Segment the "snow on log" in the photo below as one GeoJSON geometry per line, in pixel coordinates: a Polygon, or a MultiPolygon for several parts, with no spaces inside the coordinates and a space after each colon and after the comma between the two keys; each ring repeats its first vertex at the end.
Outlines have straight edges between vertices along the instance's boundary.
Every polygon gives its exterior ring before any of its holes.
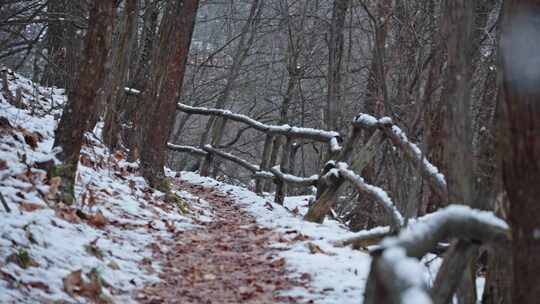
{"type": "Polygon", "coordinates": [[[358,232],[352,237],[334,242],[334,245],[338,247],[343,247],[351,245],[353,249],[364,249],[370,246],[378,244],[382,239],[390,235],[392,231],[388,225],[383,227],[376,227],[371,229],[358,232]]]}
{"type": "Polygon", "coordinates": [[[178,145],[170,143],[167,144],[168,149],[175,151],[182,152],[184,152],[192,154],[199,156],[206,156],[208,153],[205,151],[201,149],[191,146],[182,145],[178,145]]]}
{"type": "Polygon", "coordinates": [[[376,256],[373,258],[366,288],[364,304],[376,304],[380,303],[399,304],[405,303],[424,304],[429,304],[433,303],[424,276],[424,268],[417,259],[407,256],[404,249],[397,247],[387,249],[383,252],[378,252],[376,256]]]}
{"type": "Polygon", "coordinates": [[[434,303],[423,279],[422,268],[418,259],[437,247],[440,241],[453,238],[469,241],[475,243],[503,242],[509,240],[510,231],[506,222],[495,216],[492,212],[475,210],[463,205],[452,205],[420,218],[401,231],[398,236],[385,238],[381,243],[381,247],[372,252],[373,257],[371,270],[367,283],[364,304],[385,303],[434,303]]]}
{"type": "Polygon", "coordinates": [[[315,186],[317,183],[319,179],[319,175],[315,175],[308,177],[300,177],[282,172],[279,165],[277,165],[270,169],[270,170],[274,175],[276,177],[287,183],[297,187],[304,187],[315,186]]]}
{"type": "MultiPolygon", "coordinates": [[[[373,199],[379,203],[387,210],[390,215],[392,220],[392,224],[395,229],[398,229],[404,225],[404,221],[403,217],[390,198],[386,191],[376,186],[371,185],[365,182],[363,178],[354,172],[348,169],[348,164],[341,162],[337,164],[337,170],[341,176],[353,184],[359,192],[366,194],[373,199]]],[[[331,169],[329,174],[333,173],[331,169]]]]}
{"type": "Polygon", "coordinates": [[[365,128],[371,128],[376,127],[383,131],[388,138],[392,141],[393,145],[400,149],[405,155],[409,159],[420,166],[422,173],[428,180],[435,192],[445,201],[448,199],[448,194],[446,181],[444,175],[439,172],[438,168],[429,162],[417,145],[411,142],[403,131],[398,126],[394,125],[391,118],[385,117],[379,119],[367,114],[360,114],[354,119],[353,124],[356,124],[365,128]]]}
{"type": "Polygon", "coordinates": [[[404,248],[408,256],[420,258],[433,249],[437,247],[438,243],[446,239],[453,238],[468,240],[479,243],[499,242],[509,240],[509,227],[505,221],[495,216],[492,212],[476,210],[464,205],[451,205],[432,213],[424,216],[420,218],[401,231],[398,236],[385,239],[381,244],[383,249],[393,247],[399,247],[404,248]]]}
{"type": "Polygon", "coordinates": [[[259,166],[252,164],[247,161],[236,156],[232,154],[219,150],[215,148],[210,145],[206,145],[202,148],[205,152],[214,154],[220,157],[233,162],[241,166],[249,171],[253,173],[260,171],[259,166]]]}
{"type": "Polygon", "coordinates": [[[284,173],[280,170],[280,166],[276,166],[270,170],[271,172],[260,170],[259,166],[250,163],[246,160],[234,155],[215,148],[210,145],[206,145],[201,149],[192,146],[180,145],[176,145],[169,142],[167,146],[170,150],[188,153],[203,157],[209,154],[213,154],[225,159],[233,162],[241,166],[251,172],[255,178],[271,179],[278,178],[284,182],[297,187],[308,187],[316,185],[319,179],[319,175],[315,175],[308,177],[301,177],[284,173]]]}
{"type": "Polygon", "coordinates": [[[295,127],[287,125],[275,126],[277,125],[267,125],[245,115],[233,113],[231,111],[220,109],[213,109],[201,107],[194,107],[179,103],[177,105],[177,109],[188,114],[207,115],[219,116],[227,119],[246,124],[257,130],[264,132],[268,134],[289,136],[303,138],[328,143],[332,152],[338,152],[341,148],[339,142],[341,139],[338,132],[321,130],[317,129],[301,127],[295,127]]]}
{"type": "Polygon", "coordinates": [[[133,88],[125,87],[124,90],[127,94],[134,95],[138,95],[142,92],[141,91],[133,88]]]}

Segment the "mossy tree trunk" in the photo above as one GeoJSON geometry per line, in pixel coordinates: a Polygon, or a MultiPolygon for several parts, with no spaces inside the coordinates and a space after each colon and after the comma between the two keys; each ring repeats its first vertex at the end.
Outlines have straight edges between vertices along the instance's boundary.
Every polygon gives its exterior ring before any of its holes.
{"type": "Polygon", "coordinates": [[[95,1],[90,11],[89,26],[85,40],[84,55],[75,89],[69,91],[68,102],[56,131],[54,146],[63,149],[57,156],[63,163],[54,171],[62,178],[61,191],[63,199],[67,204],[74,200],[73,190],[78,160],[83,141],[84,133],[95,126],[98,108],[97,93],[101,86],[106,73],[106,65],[107,55],[111,47],[111,40],[116,10],[115,1],[95,1]]]}

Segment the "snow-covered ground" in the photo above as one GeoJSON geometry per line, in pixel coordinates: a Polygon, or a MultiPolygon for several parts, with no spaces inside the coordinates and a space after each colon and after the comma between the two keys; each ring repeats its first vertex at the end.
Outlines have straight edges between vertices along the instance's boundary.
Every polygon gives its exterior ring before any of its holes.
{"type": "MultiPolygon", "coordinates": [[[[151,260],[152,251],[161,239],[174,237],[178,231],[195,227],[191,215],[186,214],[183,206],[165,203],[162,194],[149,188],[141,177],[136,174],[137,165],[126,161],[123,154],[110,155],[94,134],[87,134],[86,144],[83,150],[76,183],[76,203],[69,207],[54,200],[59,181],[48,177],[38,163],[56,162],[52,149],[56,120],[62,112],[56,107],[64,102],[63,90],[35,86],[28,80],[19,76],[12,77],[9,88],[14,96],[22,91],[22,109],[10,104],[0,93],[0,191],[11,212],[7,213],[2,205],[0,209],[0,303],[39,303],[57,301],[77,303],[100,299],[123,303],[132,301],[132,291],[146,283],[158,281],[159,266],[151,260]]],[[[204,209],[204,201],[194,199],[187,194],[178,192],[186,204],[192,206],[191,210],[204,209]]],[[[211,214],[202,214],[209,219],[211,214]]]]}
{"type": "Polygon", "coordinates": [[[284,249],[279,255],[285,258],[290,268],[297,273],[309,273],[311,277],[313,290],[298,289],[290,291],[289,295],[300,295],[307,299],[311,299],[316,303],[361,303],[365,284],[369,271],[371,259],[368,253],[346,247],[335,247],[336,242],[358,235],[351,232],[341,224],[335,221],[327,219],[323,224],[312,223],[303,220],[301,215],[305,214],[310,196],[287,197],[283,207],[273,203],[271,199],[262,197],[244,188],[227,184],[189,172],[181,172],[181,178],[197,184],[215,187],[236,198],[239,204],[253,214],[259,223],[267,227],[275,229],[285,234],[297,232],[307,238],[291,244],[287,243],[276,243],[275,246],[284,249]]]}
{"type": "MultiPolygon", "coordinates": [[[[365,284],[369,273],[371,260],[369,253],[345,247],[335,246],[341,241],[356,236],[362,235],[364,231],[353,233],[336,221],[328,219],[322,224],[313,223],[305,221],[301,218],[307,211],[308,202],[313,196],[300,196],[286,197],[284,206],[274,204],[271,196],[262,197],[245,188],[220,182],[208,177],[204,177],[192,172],[181,172],[181,178],[192,183],[217,188],[235,198],[239,204],[254,215],[258,223],[286,234],[297,233],[306,236],[306,240],[296,238],[296,242],[292,245],[287,242],[274,244],[276,247],[284,249],[279,255],[285,258],[290,268],[297,273],[309,273],[311,277],[313,290],[298,289],[290,291],[289,295],[300,295],[317,303],[362,303],[365,284]]],[[[417,278],[430,286],[433,282],[443,259],[433,254],[428,254],[420,262],[422,269],[422,278],[417,278]]],[[[477,277],[477,295],[480,303],[486,278],[477,277]]],[[[386,228],[380,227],[370,232],[380,229],[386,228]]],[[[168,172],[172,175],[177,173],[168,172]]]]}
{"type": "MultiPolygon", "coordinates": [[[[212,221],[212,215],[206,202],[184,191],[175,192],[181,200],[175,203],[165,203],[164,194],[148,187],[143,178],[138,175],[137,164],[128,162],[122,153],[110,154],[101,142],[99,124],[95,131],[87,134],[77,175],[75,204],[67,206],[55,200],[59,180],[47,176],[43,166],[49,163],[57,163],[52,148],[56,123],[61,113],[60,106],[66,101],[62,90],[36,86],[23,77],[17,76],[9,82],[12,96],[20,95],[22,103],[16,107],[8,102],[0,89],[0,191],[10,209],[10,214],[0,204],[0,303],[28,303],[62,301],[69,303],[91,302],[100,299],[119,303],[134,302],[133,292],[145,284],[157,281],[160,265],[151,259],[154,250],[166,251],[163,240],[175,238],[179,232],[197,227],[193,219],[200,221],[212,221]]],[[[307,290],[299,288],[288,291],[286,295],[299,296],[317,303],[361,303],[371,261],[367,252],[335,245],[341,241],[363,233],[353,233],[337,221],[327,220],[321,225],[302,220],[311,196],[286,197],[284,206],[274,204],[271,197],[261,197],[242,187],[227,184],[189,172],[178,173],[167,170],[169,176],[218,189],[236,199],[237,203],[252,214],[259,224],[280,231],[285,237],[281,242],[274,244],[290,269],[300,277],[308,275],[312,282],[307,290]]],[[[440,258],[429,255],[422,260],[423,272],[418,279],[428,283],[432,282],[441,262],[440,258]]],[[[479,294],[483,288],[483,278],[478,278],[479,294]]]]}

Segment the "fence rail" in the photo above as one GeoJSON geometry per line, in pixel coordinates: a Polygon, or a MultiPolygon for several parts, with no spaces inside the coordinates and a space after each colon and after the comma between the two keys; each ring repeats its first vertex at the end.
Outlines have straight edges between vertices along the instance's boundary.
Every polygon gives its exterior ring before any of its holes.
{"type": "MultiPolygon", "coordinates": [[[[387,117],[379,119],[367,114],[361,114],[352,119],[349,133],[345,141],[338,132],[285,125],[271,125],[262,123],[248,116],[221,109],[194,107],[179,103],[177,109],[189,115],[216,116],[244,124],[266,135],[264,146],[259,166],[237,156],[209,145],[197,147],[168,143],[169,150],[186,153],[199,157],[210,163],[217,157],[234,163],[249,171],[257,183],[256,192],[262,193],[262,181],[271,181],[276,185],[275,198],[276,203],[283,204],[287,191],[287,187],[304,187],[317,186],[316,200],[310,207],[304,219],[314,222],[322,222],[335,203],[338,194],[344,182],[350,183],[357,191],[366,195],[383,206],[391,219],[393,231],[399,230],[404,223],[403,217],[393,203],[390,197],[383,189],[366,183],[357,173],[367,166],[374,156],[377,148],[387,138],[393,145],[402,151],[406,159],[419,167],[423,175],[428,181],[433,191],[444,200],[448,197],[444,176],[427,159],[417,145],[410,141],[402,130],[387,117]],[[320,174],[307,177],[296,176],[288,172],[291,159],[293,142],[299,139],[324,143],[328,148],[329,160],[321,170],[320,174]],[[279,162],[271,163],[271,152],[275,143],[281,143],[281,154],[279,162]],[[358,140],[363,130],[368,130],[372,137],[363,145],[358,144],[358,140]],[[280,136],[286,140],[275,142],[274,138],[280,136]]],[[[201,172],[203,176],[209,172],[201,172]]]]}

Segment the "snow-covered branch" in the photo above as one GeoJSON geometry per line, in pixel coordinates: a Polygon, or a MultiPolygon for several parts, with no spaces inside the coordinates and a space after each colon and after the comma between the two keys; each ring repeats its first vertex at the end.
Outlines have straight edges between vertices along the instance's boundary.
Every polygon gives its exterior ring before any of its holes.
{"type": "Polygon", "coordinates": [[[437,246],[440,241],[451,238],[456,238],[481,243],[504,241],[509,239],[509,227],[505,221],[495,216],[492,212],[476,210],[464,205],[451,205],[433,213],[423,216],[406,228],[402,230],[398,236],[385,239],[382,243],[382,248],[397,247],[395,246],[404,248],[408,256],[420,258],[437,246]]]}
{"type": "Polygon", "coordinates": [[[273,125],[267,125],[245,115],[234,113],[228,110],[198,107],[194,107],[179,103],[177,105],[177,109],[188,114],[207,115],[219,116],[227,119],[246,124],[257,130],[264,132],[268,134],[290,136],[288,137],[303,138],[328,143],[332,152],[337,152],[342,148],[339,144],[341,139],[338,132],[321,130],[317,129],[284,125],[279,126],[273,125]]]}
{"type": "Polygon", "coordinates": [[[314,175],[309,177],[300,177],[282,172],[279,165],[270,169],[270,170],[274,175],[276,177],[287,183],[297,187],[307,187],[316,185],[318,181],[319,177],[318,175],[314,175]]]}
{"type": "Polygon", "coordinates": [[[398,229],[404,225],[404,221],[403,217],[390,198],[386,191],[378,187],[369,184],[365,182],[363,178],[352,171],[348,169],[348,165],[341,162],[337,164],[337,169],[340,175],[354,185],[358,191],[367,195],[372,199],[379,203],[387,210],[391,217],[394,228],[398,229]]]}
{"type": "Polygon", "coordinates": [[[423,273],[423,267],[417,259],[407,256],[405,250],[397,246],[376,254],[372,260],[371,269],[366,286],[364,304],[376,304],[380,303],[399,304],[406,303],[425,304],[429,304],[433,303],[426,284],[423,273]]]}
{"type": "Polygon", "coordinates": [[[249,163],[249,162],[234,155],[217,149],[213,147],[210,145],[205,145],[203,148],[204,152],[211,153],[225,159],[233,162],[241,166],[249,171],[253,173],[260,171],[259,166],[249,163]]]}
{"type": "Polygon", "coordinates": [[[193,154],[199,156],[206,156],[208,153],[201,149],[191,146],[182,145],[178,145],[170,143],[167,144],[168,149],[175,151],[188,153],[193,154]]]}
{"type": "Polygon", "coordinates": [[[362,113],[356,117],[353,123],[354,124],[367,128],[379,128],[390,139],[393,144],[403,152],[405,156],[416,164],[420,166],[423,176],[425,176],[436,193],[446,202],[448,195],[447,187],[444,175],[439,172],[438,168],[429,162],[417,145],[410,141],[406,135],[398,126],[394,125],[391,118],[385,117],[378,119],[370,115],[362,113]]]}
{"type": "Polygon", "coordinates": [[[246,160],[234,155],[215,148],[210,145],[206,145],[201,149],[192,146],[180,145],[176,145],[168,142],[168,149],[175,151],[189,153],[194,155],[203,157],[212,154],[235,163],[251,172],[255,178],[270,179],[278,179],[285,183],[298,187],[309,187],[317,184],[319,177],[317,174],[309,177],[301,177],[281,172],[280,166],[276,166],[269,171],[260,170],[260,166],[252,164],[246,160]]]}
{"type": "Polygon", "coordinates": [[[371,270],[366,287],[365,304],[380,303],[433,303],[432,299],[423,279],[422,268],[418,259],[436,247],[440,241],[453,238],[478,243],[503,242],[509,239],[509,228],[505,221],[496,217],[492,212],[475,210],[463,205],[452,205],[421,218],[411,224],[396,237],[389,237],[384,240],[379,248],[372,253],[373,257],[371,270]]]}
{"type": "Polygon", "coordinates": [[[376,227],[368,230],[364,230],[357,233],[352,237],[342,240],[336,241],[334,244],[339,247],[352,246],[353,249],[363,249],[368,247],[374,245],[378,244],[381,240],[390,235],[392,231],[388,225],[383,227],[376,227]]]}

